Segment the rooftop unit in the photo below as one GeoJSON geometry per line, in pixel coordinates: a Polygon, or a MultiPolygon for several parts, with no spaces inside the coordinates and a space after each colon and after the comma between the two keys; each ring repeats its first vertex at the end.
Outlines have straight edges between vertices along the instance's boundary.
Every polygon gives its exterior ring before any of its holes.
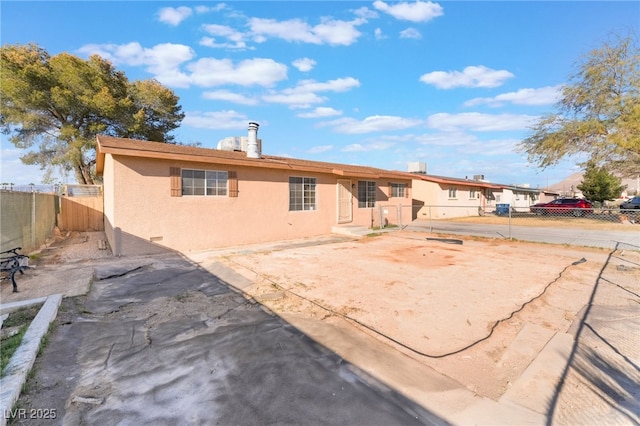
{"type": "Polygon", "coordinates": [[[426,163],[424,162],[408,162],[408,171],[409,173],[413,173],[426,174],[427,169],[426,167],[426,163]]]}

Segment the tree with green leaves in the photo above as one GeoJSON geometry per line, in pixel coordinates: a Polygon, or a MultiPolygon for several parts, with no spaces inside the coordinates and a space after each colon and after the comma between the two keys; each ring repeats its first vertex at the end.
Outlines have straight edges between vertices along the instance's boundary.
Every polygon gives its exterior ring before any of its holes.
{"type": "Polygon", "coordinates": [[[170,132],[178,127],[184,116],[173,91],[152,80],[130,82],[123,72],[116,70],[111,63],[96,55],[85,60],[65,52],[51,57],[45,50],[34,44],[22,45],[8,45],[0,47],[0,128],[17,148],[24,149],[37,148],[24,154],[20,159],[26,164],[36,164],[49,173],[55,166],[74,173],[79,184],[95,184],[95,153],[96,135],[100,134],[170,143],[174,142],[170,132]]]}
{"type": "Polygon", "coordinates": [[[587,163],[582,182],[576,187],[582,192],[584,197],[595,202],[602,202],[619,198],[626,186],[621,184],[621,179],[610,173],[603,166],[598,166],[591,161],[587,163]]]}
{"type": "Polygon", "coordinates": [[[543,168],[557,164],[563,158],[580,154],[588,154],[589,160],[624,177],[640,175],[640,52],[637,36],[630,35],[626,37],[619,36],[586,54],[577,64],[577,72],[571,76],[568,84],[563,87],[557,107],[558,112],[542,117],[532,128],[532,134],[520,143],[520,149],[528,154],[528,160],[543,168]]]}

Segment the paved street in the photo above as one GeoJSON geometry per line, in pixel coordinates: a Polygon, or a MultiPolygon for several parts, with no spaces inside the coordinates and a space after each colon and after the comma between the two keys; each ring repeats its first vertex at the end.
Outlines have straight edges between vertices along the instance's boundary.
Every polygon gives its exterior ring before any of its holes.
{"type": "Polygon", "coordinates": [[[441,221],[415,220],[404,229],[408,230],[438,233],[479,236],[493,238],[512,239],[524,241],[539,242],[558,244],[567,244],[571,245],[612,249],[617,248],[633,248],[640,249],[640,224],[637,231],[608,231],[571,228],[545,227],[517,226],[517,220],[513,220],[512,225],[501,225],[466,223],[441,221]]]}

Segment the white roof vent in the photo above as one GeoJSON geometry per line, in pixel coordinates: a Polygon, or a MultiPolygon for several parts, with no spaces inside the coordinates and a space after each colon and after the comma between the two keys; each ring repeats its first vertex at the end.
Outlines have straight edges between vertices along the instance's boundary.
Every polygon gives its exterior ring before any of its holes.
{"type": "Polygon", "coordinates": [[[247,154],[247,158],[260,158],[261,156],[260,148],[258,144],[257,135],[259,124],[254,122],[250,122],[248,126],[248,136],[247,151],[246,149],[247,154]]]}

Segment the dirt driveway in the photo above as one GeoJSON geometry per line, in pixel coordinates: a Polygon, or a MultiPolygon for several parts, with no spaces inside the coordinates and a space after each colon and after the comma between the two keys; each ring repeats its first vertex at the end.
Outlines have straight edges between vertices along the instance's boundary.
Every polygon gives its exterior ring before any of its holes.
{"type": "Polygon", "coordinates": [[[264,246],[233,253],[200,253],[189,257],[205,267],[222,262],[255,283],[242,289],[307,334],[383,381],[409,392],[419,379],[414,373],[407,373],[410,377],[397,377],[399,368],[385,368],[385,357],[391,353],[412,359],[414,369],[419,365],[430,367],[459,382],[478,395],[497,400],[532,361],[555,334],[567,332],[578,313],[587,303],[608,251],[596,249],[464,238],[464,244],[428,239],[429,235],[415,232],[395,232],[386,235],[324,245],[279,247],[264,246]],[[369,355],[352,342],[374,345],[369,355]]]}

